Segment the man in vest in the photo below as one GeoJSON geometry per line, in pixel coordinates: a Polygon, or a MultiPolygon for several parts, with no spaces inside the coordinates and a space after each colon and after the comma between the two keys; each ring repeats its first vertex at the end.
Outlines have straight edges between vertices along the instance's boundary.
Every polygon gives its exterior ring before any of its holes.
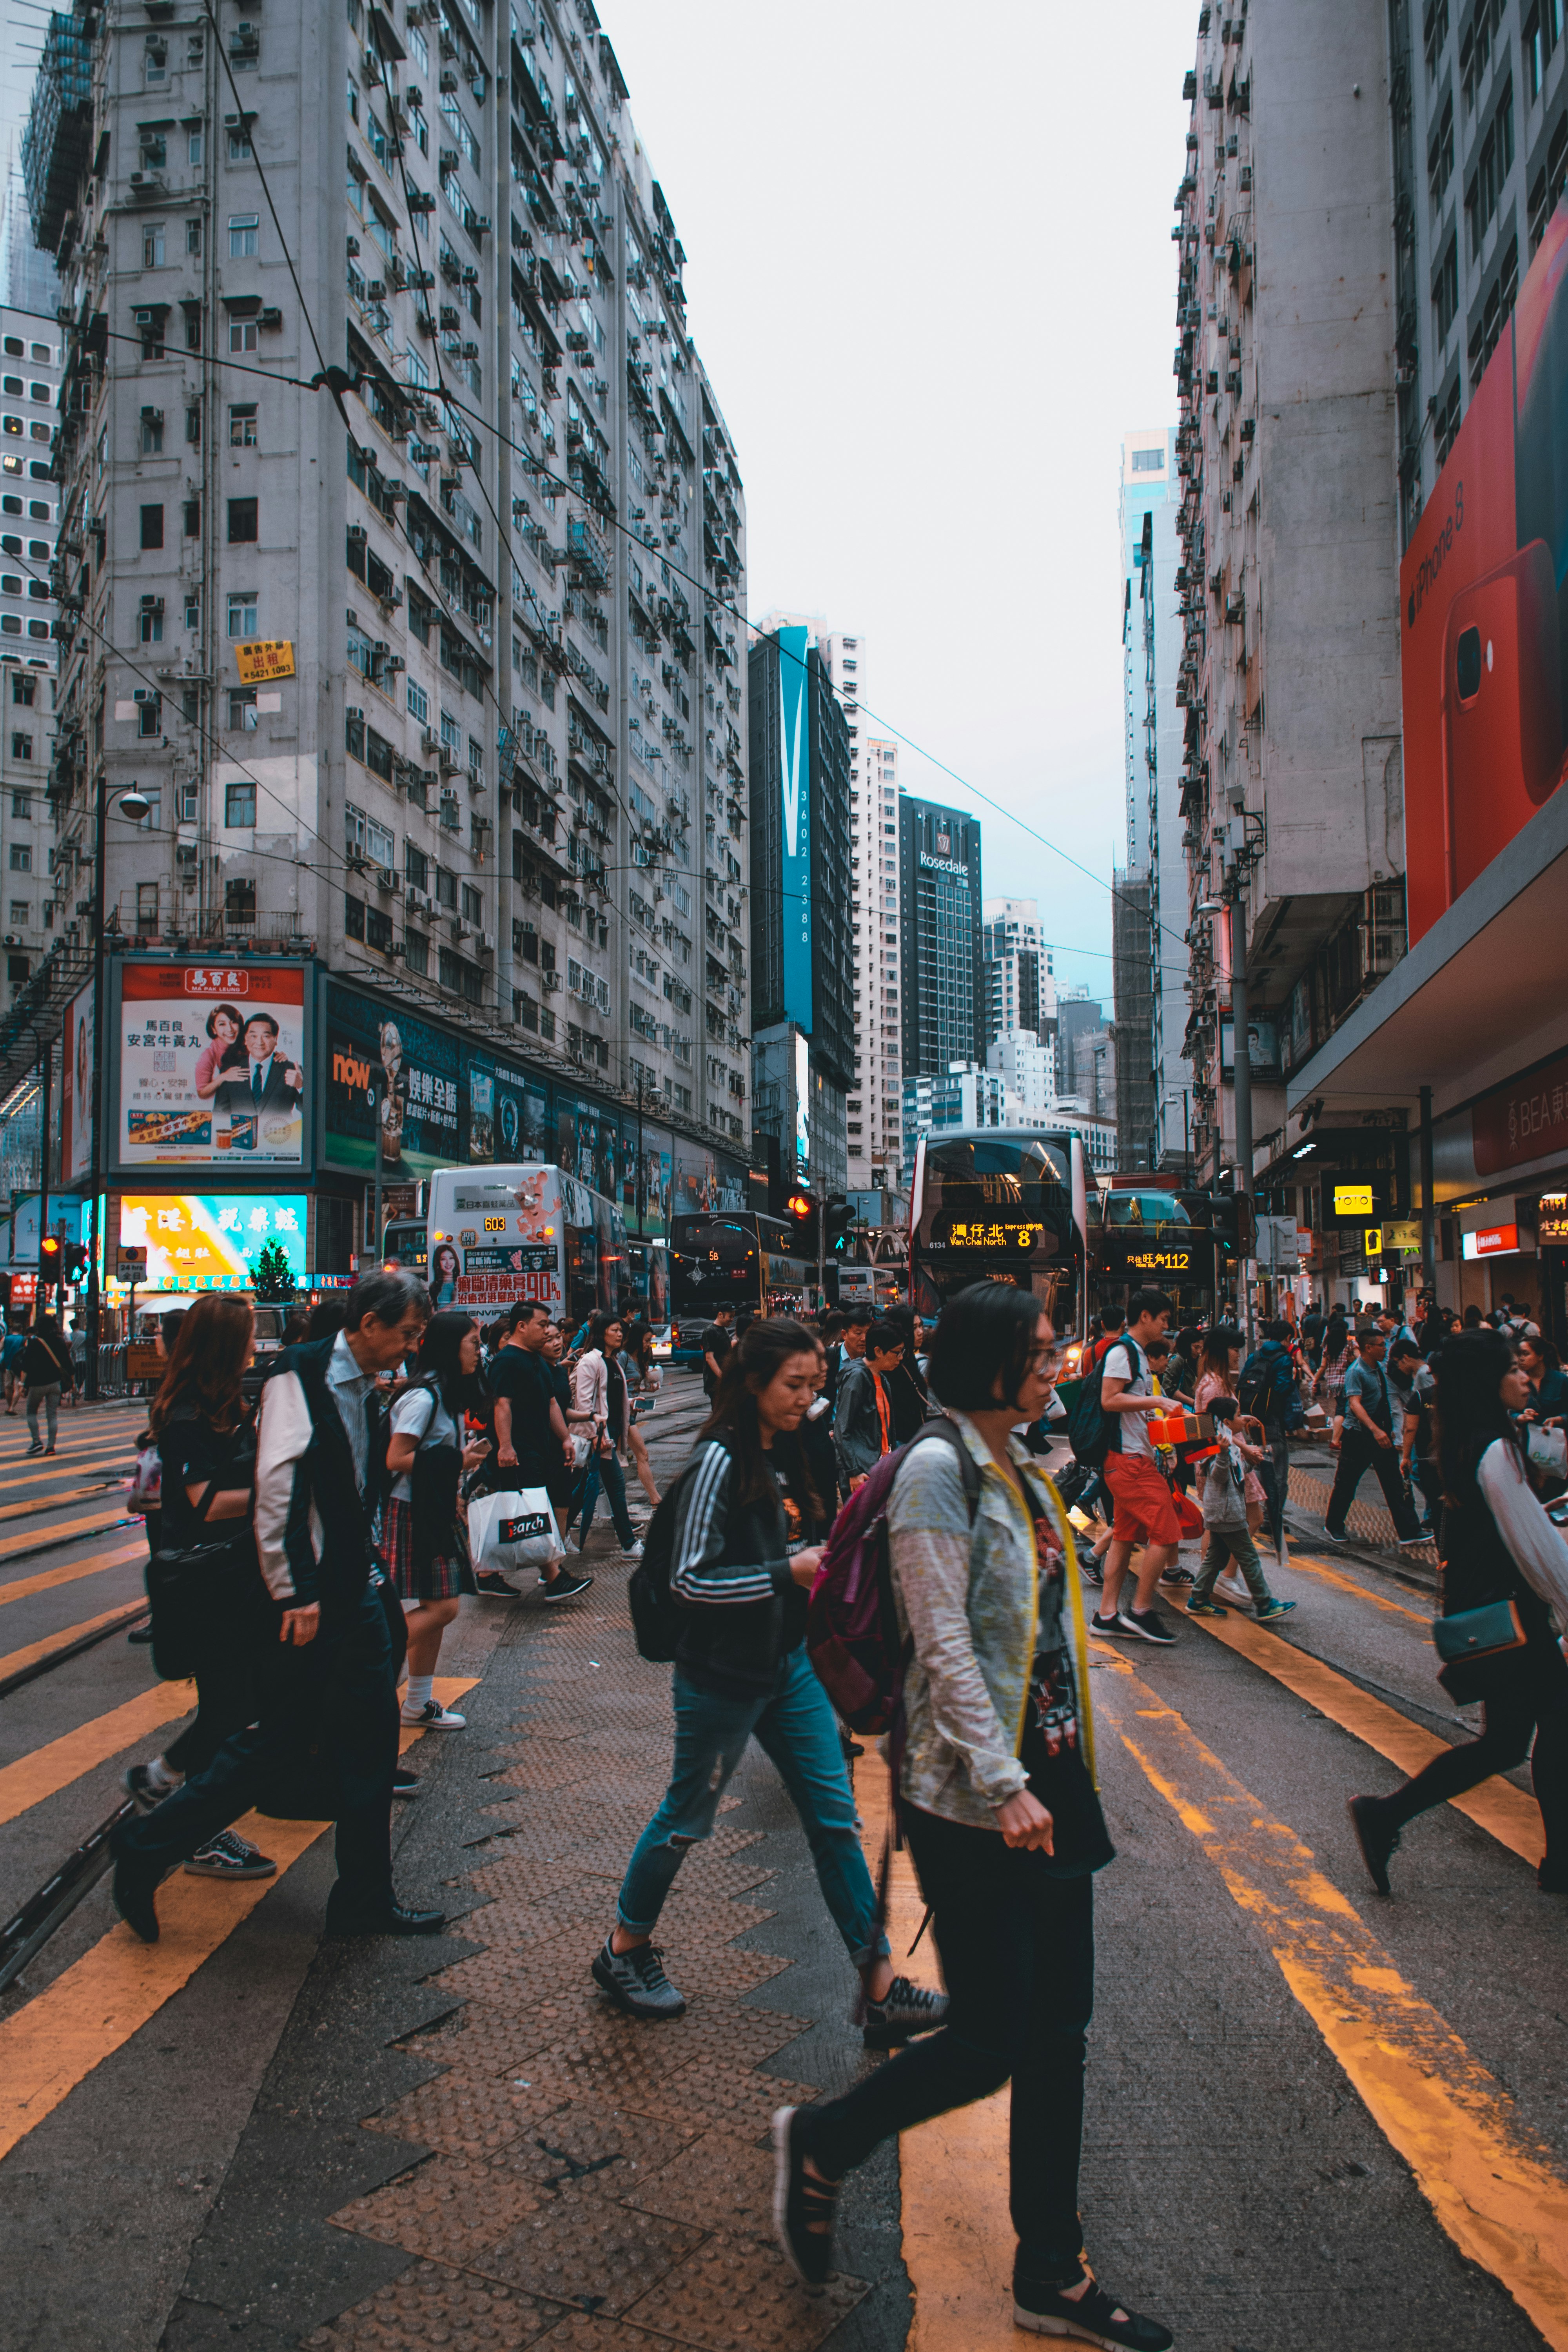
{"type": "Polygon", "coordinates": [[[327,1902],[328,1936],[435,1934],[445,1915],[403,1907],[393,1892],[389,1824],[399,1732],[391,1640],[378,1580],[372,1582],[372,1539],[388,1437],[376,1381],[416,1346],[430,1311],[426,1288],[408,1272],[393,1268],[363,1276],[347,1295],[343,1329],[332,1337],[283,1352],[263,1394],[257,1466],[255,1535],[261,1572],[278,1615],[277,1642],[265,1661],[261,1720],[230,1738],[205,1769],[114,1833],[114,1902],[121,1915],[145,1943],[158,1940],[154,1892],[166,1871],[279,1788],[314,1746],[321,1748],[321,1815],[335,1818],[338,1877],[327,1902]]]}
{"type": "Polygon", "coordinates": [[[1424,1540],[1402,1477],[1394,1424],[1394,1396],[1383,1362],[1385,1342],[1375,1322],[1357,1329],[1359,1360],[1347,1370],[1343,1395],[1344,1415],[1338,1465],[1324,1524],[1327,1541],[1334,1546],[1345,1541],[1347,1513],[1367,1468],[1375,1471],[1401,1546],[1417,1544],[1424,1540]]]}

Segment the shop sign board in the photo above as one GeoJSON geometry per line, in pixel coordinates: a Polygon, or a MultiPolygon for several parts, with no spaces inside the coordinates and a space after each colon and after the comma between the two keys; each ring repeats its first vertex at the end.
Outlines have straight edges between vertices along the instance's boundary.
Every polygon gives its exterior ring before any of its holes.
{"type": "Polygon", "coordinates": [[[116,961],[119,983],[118,1034],[113,1042],[119,1163],[133,1171],[204,1166],[238,1174],[304,1167],[310,1076],[306,1033],[307,976],[302,964],[124,961],[116,961]]]}
{"type": "Polygon", "coordinates": [[[256,639],[237,644],[235,649],[237,677],[242,684],[266,683],[296,676],[293,641],[256,639]]]}
{"type": "Polygon", "coordinates": [[[305,1284],[308,1202],[305,1193],[263,1197],[254,1194],[189,1195],[160,1192],[121,1195],[120,1208],[120,1253],[144,1256],[144,1269],[136,1276],[138,1287],[151,1291],[243,1290],[254,1287],[253,1266],[264,1248],[279,1245],[297,1286],[305,1284]]]}
{"type": "Polygon", "coordinates": [[[383,1174],[404,1180],[423,1177],[463,1160],[459,1047],[455,1036],[399,1008],[395,1015],[353,991],[333,982],[327,987],[325,1107],[325,1158],[332,1164],[372,1175],[374,1170],[377,1115],[381,1119],[383,1174]]]}

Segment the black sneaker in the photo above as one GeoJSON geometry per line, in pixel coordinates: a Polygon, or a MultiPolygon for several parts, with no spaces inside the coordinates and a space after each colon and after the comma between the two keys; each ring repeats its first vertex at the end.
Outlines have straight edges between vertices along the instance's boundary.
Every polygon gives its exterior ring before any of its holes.
{"type": "Polygon", "coordinates": [[[1119,1612],[1113,1612],[1107,1618],[1096,1611],[1090,1617],[1090,1631],[1103,1637],[1110,1638],[1121,1635],[1131,1630],[1119,1612]]]}
{"type": "Polygon", "coordinates": [[[421,1792],[422,1783],[417,1776],[399,1763],[395,1769],[392,1793],[395,1798],[412,1799],[421,1792]]]}
{"type": "Polygon", "coordinates": [[[913,2036],[933,2031],[945,2022],[949,2006],[948,1995],[912,1983],[907,1977],[895,1976],[881,2001],[864,2000],[863,2041],[868,2048],[887,2049],[901,2045],[913,2036]]]}
{"type": "Polygon", "coordinates": [[[1157,1611],[1152,1608],[1144,1611],[1131,1609],[1119,1612],[1119,1620],[1122,1630],[1153,1643],[1169,1646],[1175,1644],[1175,1638],[1157,1611]]]}
{"type": "Polygon", "coordinates": [[[834,2217],[838,2187],[807,2175],[800,2138],[801,2109],[786,2106],[775,2111],[773,2126],[775,2164],[773,2218],[776,2236],[789,2263],[809,2293],[819,2293],[832,2272],[834,2217]]]}
{"type": "Polygon", "coordinates": [[[595,1580],[591,1574],[574,1575],[564,1570],[562,1574],[545,1586],[542,1598],[548,1602],[557,1602],[578,1596],[588,1589],[595,1580]]]}
{"type": "Polygon", "coordinates": [[[1158,1580],[1163,1586],[1191,1587],[1195,1580],[1194,1572],[1185,1566],[1176,1566],[1165,1571],[1158,1580]]]}
{"type": "Polygon", "coordinates": [[[1116,2304],[1091,2276],[1086,2292],[1073,2299],[1058,2287],[1032,2282],[1016,2273],[1014,2282],[1015,2324],[1024,2330],[1086,2342],[1116,2352],[1130,2347],[1131,2352],[1169,2352],[1174,2342],[1173,2334],[1163,2325],[1116,2304]]]}
{"type": "Polygon", "coordinates": [[[614,1951],[608,1937],[590,1966],[595,1982],[628,2014],[645,2020],[676,2019],[685,2013],[686,2000],[669,1982],[663,1968],[661,1950],[650,1941],[620,1955],[614,1951]]]}
{"type": "Polygon", "coordinates": [[[184,1864],[188,1874],[231,1880],[250,1880],[275,1875],[278,1864],[253,1844],[230,1831],[223,1831],[211,1839],[184,1864]]]}
{"type": "Polygon", "coordinates": [[[1364,1864],[1376,1892],[1383,1897],[1392,1894],[1387,1864],[1400,1843],[1400,1831],[1383,1825],[1378,1819],[1383,1801],[1372,1795],[1359,1795],[1348,1800],[1347,1808],[1364,1864]]]}
{"type": "Polygon", "coordinates": [[[496,1571],[476,1573],[475,1581],[477,1591],[481,1594],[508,1599],[519,1597],[515,1588],[502,1576],[496,1571]]]}
{"type": "Polygon", "coordinates": [[[149,1765],[135,1765],[126,1769],[121,1784],[139,1814],[150,1813],[180,1786],[180,1781],[161,1785],[153,1781],[149,1765]]]}

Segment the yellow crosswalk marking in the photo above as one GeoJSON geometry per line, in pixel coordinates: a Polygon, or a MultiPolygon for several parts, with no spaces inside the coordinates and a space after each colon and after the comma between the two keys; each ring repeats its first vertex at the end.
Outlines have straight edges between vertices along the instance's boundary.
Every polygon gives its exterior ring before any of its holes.
{"type": "Polygon", "coordinates": [[[188,1682],[163,1682],[0,1769],[0,1824],[12,1820],[189,1712],[195,1703],[195,1685],[188,1682]]]}
{"type": "MultiPolygon", "coordinates": [[[[32,2000],[0,2025],[0,2160],[58,2106],[93,2069],[132,2038],[196,1972],[328,1825],[264,1819],[252,1813],[235,1825],[278,1861],[278,1877],[224,1885],[175,1872],[159,1890],[160,1942],[143,1946],[123,1924],[118,1924],[32,2000]]],[[[437,1678],[435,1695],[450,1704],[474,1686],[475,1677],[437,1678]]],[[[416,1727],[401,1732],[401,1750],[424,1735],[416,1727]]]]}
{"type": "Polygon", "coordinates": [[[1568,2189],[1547,2148],[1526,2127],[1508,2095],[1433,2006],[1423,1999],[1289,1825],[1273,1819],[1175,1711],[1123,1663],[1098,1693],[1099,1711],[1215,1868],[1237,1906],[1253,1921],[1299,2003],[1313,2021],[1387,2140],[1408,2165],[1436,2218],[1460,2252],[1500,2281],[1555,2352],[1568,2352],[1568,2189]]]}
{"type": "MultiPolygon", "coordinates": [[[[104,1487],[102,1484],[74,1487],[59,1494],[0,1505],[0,1521],[51,1512],[67,1505],[103,1495],[104,1487]]],[[[36,1534],[48,1535],[54,1530],[40,1518],[36,1534]]]]}
{"type": "Polygon", "coordinates": [[[11,1537],[0,1538],[0,1559],[35,1549],[39,1541],[62,1542],[77,1536],[101,1532],[105,1529],[123,1523],[128,1516],[122,1507],[76,1520],[36,1528],[11,1537]]]}
{"type": "Polygon", "coordinates": [[[108,1552],[97,1554],[0,1585],[0,1605],[24,1599],[132,1560],[143,1560],[147,1554],[144,1536],[108,1552]]]}
{"type": "Polygon", "coordinates": [[[0,1658],[0,1682],[95,1632],[116,1622],[130,1622],[130,1613],[135,1604],[121,1602],[113,1609],[65,1629],[0,1658]]]}

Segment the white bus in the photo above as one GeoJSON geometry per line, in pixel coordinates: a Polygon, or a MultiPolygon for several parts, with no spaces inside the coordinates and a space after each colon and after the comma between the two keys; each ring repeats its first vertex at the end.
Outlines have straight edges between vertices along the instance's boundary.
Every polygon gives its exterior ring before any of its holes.
{"type": "Polygon", "coordinates": [[[663,1244],[639,1244],[639,1263],[633,1264],[621,1207],[552,1162],[437,1170],[429,1179],[425,1276],[436,1307],[456,1305],[490,1315],[524,1299],[537,1299],[576,1322],[600,1308],[625,1317],[661,1307],[668,1320],[668,1277],[663,1244]],[[644,1270],[641,1250],[658,1251],[662,1265],[644,1270]]]}

